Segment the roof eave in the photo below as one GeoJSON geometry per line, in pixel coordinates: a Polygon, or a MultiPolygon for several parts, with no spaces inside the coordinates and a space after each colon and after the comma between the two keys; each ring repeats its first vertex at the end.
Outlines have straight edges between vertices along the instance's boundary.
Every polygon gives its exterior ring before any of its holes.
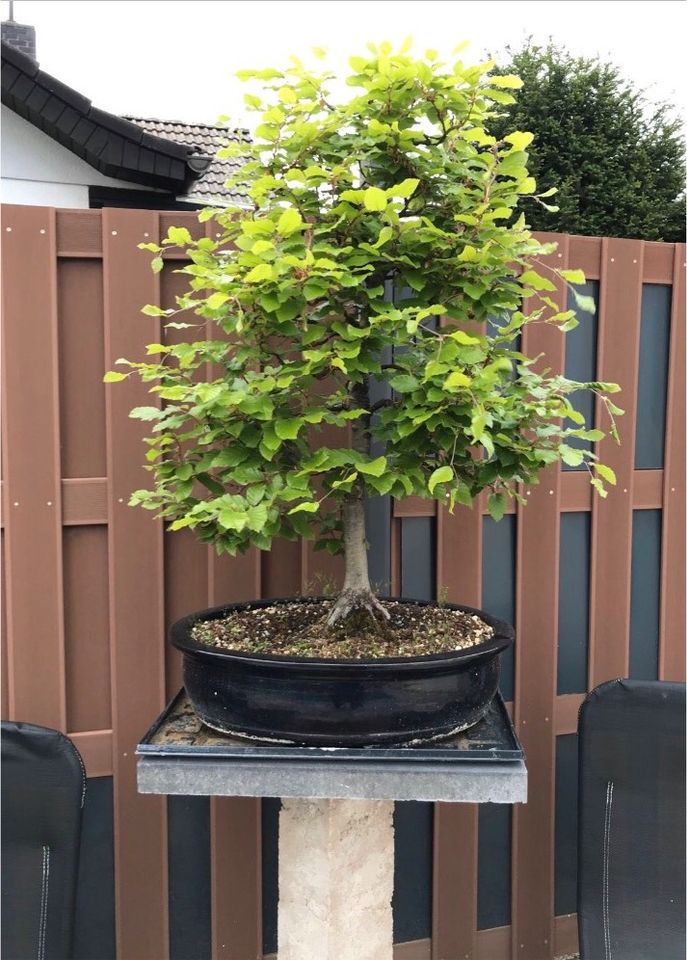
{"type": "Polygon", "coordinates": [[[94,107],[90,100],[42,70],[32,58],[2,41],[2,102],[20,116],[77,155],[95,169],[109,177],[177,193],[186,193],[206,169],[210,160],[203,166],[202,160],[189,147],[146,133],[135,123],[94,107]]]}

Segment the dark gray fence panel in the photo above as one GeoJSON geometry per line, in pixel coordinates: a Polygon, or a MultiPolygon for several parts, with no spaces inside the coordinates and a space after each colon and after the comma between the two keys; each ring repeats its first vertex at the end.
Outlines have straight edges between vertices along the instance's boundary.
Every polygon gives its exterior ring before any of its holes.
{"type": "Polygon", "coordinates": [[[492,804],[484,804],[479,807],[478,847],[478,929],[486,929],[508,925],[511,921],[511,853],[512,823],[510,807],[492,804]]]}
{"type": "MultiPolygon", "coordinates": [[[[514,514],[506,514],[498,523],[486,515],[483,520],[482,583],[482,609],[514,625],[516,612],[515,608],[516,532],[517,522],[514,514]]],[[[500,690],[505,700],[512,700],[514,688],[514,657],[512,648],[501,656],[501,669],[500,690]]]]}
{"type": "Polygon", "coordinates": [[[642,300],[635,447],[635,469],[663,469],[664,460],[668,361],[672,299],[672,286],[660,284],[643,284],[642,300]]]}
{"type": "Polygon", "coordinates": [[[587,692],[590,574],[591,517],[589,513],[573,512],[560,514],[560,543],[557,690],[558,695],[587,692]]]}
{"type": "Polygon", "coordinates": [[[116,960],[115,932],[114,855],[113,820],[113,790],[112,777],[89,778],[83,815],[74,939],[74,960],[116,960]]]}
{"type": "Polygon", "coordinates": [[[658,678],[658,659],[660,616],[661,536],[661,510],[634,510],[632,524],[632,565],[630,631],[630,678],[635,679],[653,680],[658,678]]]}
{"type": "Polygon", "coordinates": [[[576,912],[577,856],[577,761],[578,747],[576,734],[570,734],[556,737],[555,837],[555,914],[559,916],[576,912]]]}
{"type": "Polygon", "coordinates": [[[169,796],[168,801],[168,856],[170,924],[170,960],[211,960],[210,872],[210,814],[209,799],[204,797],[169,796]]]}

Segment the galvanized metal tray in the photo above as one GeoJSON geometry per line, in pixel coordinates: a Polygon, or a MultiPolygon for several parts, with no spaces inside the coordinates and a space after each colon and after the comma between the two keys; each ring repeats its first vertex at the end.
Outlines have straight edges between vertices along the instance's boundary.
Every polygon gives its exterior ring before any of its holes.
{"type": "Polygon", "coordinates": [[[348,760],[394,760],[465,762],[495,762],[522,761],[525,757],[501,697],[498,693],[483,720],[471,728],[449,739],[417,745],[354,747],[319,747],[259,744],[224,735],[206,727],[196,715],[183,688],[168,705],[137,746],[137,755],[192,758],[224,757],[234,759],[282,761],[312,759],[325,761],[348,760]]]}

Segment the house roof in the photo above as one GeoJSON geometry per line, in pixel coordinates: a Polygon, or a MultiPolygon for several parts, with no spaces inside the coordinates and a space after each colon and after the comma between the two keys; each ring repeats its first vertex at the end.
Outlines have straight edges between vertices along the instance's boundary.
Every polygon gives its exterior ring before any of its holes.
{"type": "Polygon", "coordinates": [[[227,203],[233,201],[241,202],[242,194],[238,188],[227,188],[225,184],[228,178],[233,175],[241,164],[239,160],[231,158],[220,159],[215,156],[218,149],[229,142],[238,142],[248,138],[248,132],[243,129],[232,129],[220,124],[194,123],[179,121],[171,121],[127,115],[123,118],[137,125],[148,134],[187,146],[193,150],[195,154],[212,158],[209,164],[191,186],[185,198],[190,201],[211,205],[227,203]]]}
{"type": "Polygon", "coordinates": [[[107,176],[172,192],[176,195],[189,193],[198,179],[211,165],[212,156],[201,152],[187,142],[149,132],[143,125],[96,108],[86,97],[40,69],[39,64],[29,56],[3,41],[1,86],[3,103],[18,114],[107,176]]]}

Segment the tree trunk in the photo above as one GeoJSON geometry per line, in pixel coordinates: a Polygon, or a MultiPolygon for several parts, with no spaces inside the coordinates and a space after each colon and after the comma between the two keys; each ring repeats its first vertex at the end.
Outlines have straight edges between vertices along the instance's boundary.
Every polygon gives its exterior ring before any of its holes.
{"type": "MultiPolygon", "coordinates": [[[[358,484],[343,502],[343,524],[345,559],[345,575],[343,588],[327,620],[330,626],[340,622],[356,611],[367,612],[377,626],[390,618],[388,612],[373,594],[369,580],[363,492],[362,484],[358,484]]],[[[352,449],[367,454],[369,450],[369,415],[353,423],[352,449]]],[[[352,398],[355,404],[367,408],[369,399],[367,383],[353,385],[352,398]]]]}

